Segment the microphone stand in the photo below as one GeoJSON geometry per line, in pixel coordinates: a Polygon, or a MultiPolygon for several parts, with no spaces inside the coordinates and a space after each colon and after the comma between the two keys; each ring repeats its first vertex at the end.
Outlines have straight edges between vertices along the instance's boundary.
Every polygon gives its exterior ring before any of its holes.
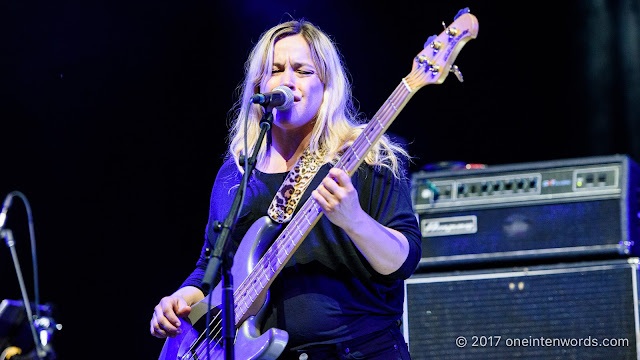
{"type": "MultiPolygon", "coordinates": [[[[233,281],[231,272],[234,254],[229,250],[230,236],[235,226],[241,205],[242,198],[252,172],[255,168],[258,153],[267,131],[272,127],[273,119],[272,108],[268,106],[260,122],[260,134],[253,152],[250,158],[246,159],[248,166],[245,171],[228,215],[222,224],[217,221],[207,229],[207,239],[213,239],[212,232],[219,232],[201,284],[204,289],[208,290],[210,302],[213,288],[213,281],[222,264],[223,289],[222,293],[223,311],[223,334],[225,359],[234,360],[234,351],[233,346],[235,338],[235,311],[233,293],[233,281]]],[[[208,343],[210,342],[209,325],[207,320],[207,330],[206,338],[208,343]]],[[[207,311],[211,311],[210,305],[207,311]]]]}
{"type": "Polygon", "coordinates": [[[38,360],[43,359],[46,355],[38,338],[34,324],[30,301],[29,301],[22,274],[15,248],[15,243],[12,231],[6,228],[0,231],[0,237],[3,237],[7,246],[10,250],[16,272],[18,279],[21,292],[29,326],[34,343],[35,349],[34,353],[38,360]]]}
{"type": "Polygon", "coordinates": [[[34,354],[38,360],[42,360],[50,354],[45,350],[46,345],[39,341],[38,334],[42,329],[50,327],[46,323],[46,319],[41,318],[40,313],[38,275],[35,238],[35,234],[30,204],[25,195],[19,191],[13,191],[6,196],[0,215],[0,237],[4,239],[6,244],[10,251],[18,280],[31,334],[33,338],[35,347],[34,354]],[[21,269],[15,248],[15,243],[12,230],[5,228],[7,218],[7,214],[12,204],[12,200],[15,196],[19,197],[23,202],[27,212],[32,255],[34,278],[35,308],[37,314],[34,318],[31,308],[31,304],[27,294],[21,269]]]}

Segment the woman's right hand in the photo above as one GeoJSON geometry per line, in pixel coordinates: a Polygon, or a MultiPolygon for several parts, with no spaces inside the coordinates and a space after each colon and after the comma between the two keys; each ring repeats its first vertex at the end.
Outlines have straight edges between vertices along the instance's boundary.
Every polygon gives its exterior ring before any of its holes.
{"type": "Polygon", "coordinates": [[[172,295],[162,298],[159,303],[155,306],[153,315],[150,324],[150,329],[151,335],[159,338],[174,337],[181,333],[180,327],[182,318],[186,318],[190,313],[191,309],[191,305],[205,298],[203,294],[198,288],[192,287],[186,287],[177,291],[172,295]]]}

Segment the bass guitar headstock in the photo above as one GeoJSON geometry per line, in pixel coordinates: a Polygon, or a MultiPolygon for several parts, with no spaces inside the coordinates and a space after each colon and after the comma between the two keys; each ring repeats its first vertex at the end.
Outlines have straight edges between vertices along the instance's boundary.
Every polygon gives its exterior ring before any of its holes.
{"type": "Polygon", "coordinates": [[[454,73],[459,81],[463,81],[461,71],[453,64],[458,54],[467,41],[476,38],[479,30],[479,24],[477,18],[469,12],[469,8],[464,8],[458,12],[453,22],[438,35],[431,36],[426,42],[423,50],[417,54],[413,62],[412,71],[408,76],[404,78],[405,83],[414,91],[428,84],[442,84],[450,72],[454,73]]]}

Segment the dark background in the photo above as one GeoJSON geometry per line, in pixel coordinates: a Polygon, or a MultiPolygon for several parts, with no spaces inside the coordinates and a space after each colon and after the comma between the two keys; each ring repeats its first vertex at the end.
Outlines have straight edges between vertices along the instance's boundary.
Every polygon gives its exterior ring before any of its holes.
{"type": "MultiPolygon", "coordinates": [[[[458,10],[468,5],[480,21],[479,37],[467,43],[456,62],[466,77],[462,84],[451,75],[443,85],[428,86],[418,91],[388,131],[406,140],[414,160],[409,170],[413,172],[432,162],[455,161],[493,165],[623,153],[640,159],[638,120],[640,92],[638,1],[543,1],[539,2],[465,1],[395,1],[386,3],[334,1],[301,2],[240,0],[233,2],[197,1],[70,1],[47,2],[7,0],[0,5],[0,196],[17,189],[27,196],[33,210],[38,251],[41,301],[56,304],[54,318],[65,327],[54,336],[54,347],[61,359],[156,358],[164,342],[149,336],[149,320],[157,300],[174,291],[193,268],[203,242],[211,187],[224,152],[229,114],[249,50],[264,30],[291,17],[309,19],[335,38],[351,74],[360,110],[370,118],[411,68],[413,57],[420,51],[428,36],[442,32],[442,21],[449,24],[458,10]]],[[[33,301],[31,262],[25,208],[17,198],[9,214],[8,227],[12,229],[29,293],[33,301]]],[[[0,299],[21,299],[9,250],[0,250],[0,299]]]]}

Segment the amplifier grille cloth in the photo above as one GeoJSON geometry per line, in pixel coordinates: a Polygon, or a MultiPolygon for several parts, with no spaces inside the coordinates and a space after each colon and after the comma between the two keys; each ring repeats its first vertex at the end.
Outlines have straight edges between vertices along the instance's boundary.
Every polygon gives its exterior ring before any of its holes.
{"type": "Polygon", "coordinates": [[[635,279],[633,266],[625,263],[624,266],[609,268],[588,267],[578,272],[572,271],[531,276],[513,276],[502,278],[485,278],[455,281],[415,283],[407,283],[408,340],[413,359],[555,359],[636,359],[636,318],[634,306],[635,279]],[[506,347],[507,338],[529,339],[534,338],[584,339],[590,337],[601,341],[606,338],[628,339],[627,347],[506,347]],[[498,346],[472,347],[473,336],[502,336],[498,346]],[[469,341],[464,349],[456,346],[456,339],[462,335],[469,341]]]}

